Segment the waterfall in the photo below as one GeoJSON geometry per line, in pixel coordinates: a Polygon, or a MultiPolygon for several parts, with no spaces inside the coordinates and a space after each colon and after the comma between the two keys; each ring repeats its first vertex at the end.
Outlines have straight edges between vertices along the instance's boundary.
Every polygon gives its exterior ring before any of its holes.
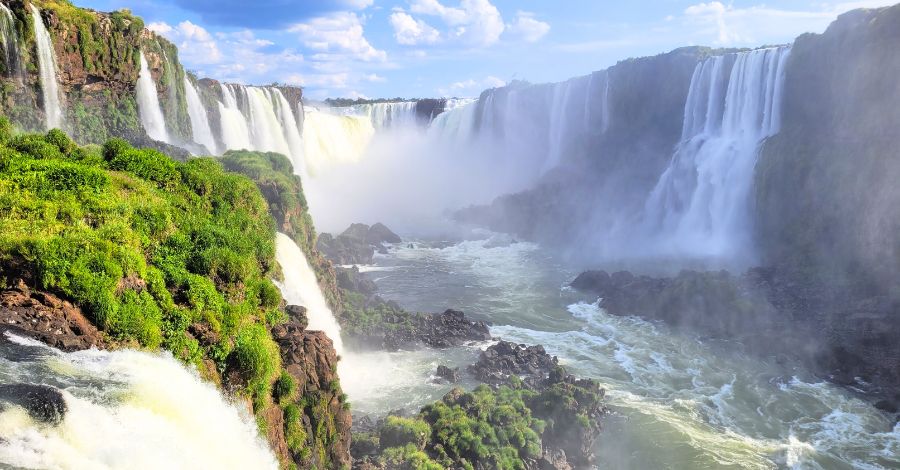
{"type": "MultiPolygon", "coordinates": [[[[276,88],[270,88],[269,91],[276,108],[279,121],[283,129],[290,151],[289,156],[303,156],[303,141],[301,133],[301,128],[296,119],[290,104],[281,91],[276,88]]],[[[301,106],[300,115],[302,115],[302,102],[297,105],[301,106]]]]}
{"type": "Polygon", "coordinates": [[[220,114],[221,130],[224,147],[229,150],[251,150],[250,132],[247,121],[238,105],[235,95],[230,86],[226,84],[220,84],[224,102],[218,103],[220,114]]]}
{"type": "Polygon", "coordinates": [[[779,131],[784,65],[790,51],[790,47],[777,47],[712,57],[697,65],[693,75],[685,107],[682,137],[668,167],[649,196],[646,206],[647,223],[650,229],[664,238],[669,247],[679,253],[709,256],[729,256],[744,253],[749,244],[750,199],[754,170],[761,142],[779,131]]]}
{"type": "Polygon", "coordinates": [[[411,128],[418,125],[418,119],[416,111],[417,105],[417,101],[406,101],[402,102],[372,103],[350,106],[347,113],[368,117],[375,129],[379,130],[391,128],[395,129],[404,127],[411,128]]]}
{"type": "Polygon", "coordinates": [[[292,106],[277,87],[256,87],[232,84],[220,84],[224,102],[218,102],[221,119],[221,126],[223,145],[226,150],[247,150],[282,153],[292,159],[295,163],[303,161],[303,139],[301,135],[301,127],[294,114],[292,106]]]}
{"type": "Polygon", "coordinates": [[[8,334],[0,339],[0,384],[39,384],[61,390],[67,409],[61,422],[56,425],[36,422],[21,408],[4,403],[0,410],[0,462],[13,468],[54,468],[122,470],[163,468],[278,469],[278,463],[259,433],[255,420],[238,404],[229,403],[213,385],[200,379],[196,372],[188,369],[168,353],[152,353],[129,350],[104,351],[92,350],[64,353],[32,340],[15,337],[8,334]]]}
{"type": "Polygon", "coordinates": [[[184,84],[186,95],[187,109],[191,124],[192,130],[193,141],[198,144],[205,146],[211,154],[216,154],[218,150],[217,145],[210,126],[207,112],[201,100],[198,92],[186,75],[184,79],[184,84]]]}
{"type": "Polygon", "coordinates": [[[296,172],[300,172],[302,168],[306,173],[300,173],[314,177],[329,167],[337,163],[349,163],[358,162],[362,157],[375,133],[373,125],[367,117],[340,115],[331,113],[313,108],[305,109],[304,117],[303,134],[304,150],[302,160],[303,165],[298,165],[298,160],[294,159],[296,172]]]}
{"type": "Polygon", "coordinates": [[[250,130],[254,150],[278,152],[287,155],[291,154],[282,126],[275,113],[274,105],[267,90],[255,87],[241,87],[245,93],[250,113],[250,130]]]}
{"type": "Polygon", "coordinates": [[[469,142],[472,138],[472,134],[475,124],[476,114],[478,109],[477,100],[471,99],[447,99],[445,107],[445,111],[437,115],[432,121],[428,131],[429,136],[433,139],[439,142],[469,142]]]}
{"type": "Polygon", "coordinates": [[[142,51],[140,54],[140,72],[136,87],[136,94],[140,117],[144,128],[150,138],[155,140],[169,143],[169,138],[168,133],[166,129],[165,120],[160,104],[156,86],[154,82],[145,57],[142,51]]]}
{"type": "Polygon", "coordinates": [[[55,51],[49,34],[44,24],[39,9],[32,4],[31,8],[35,33],[39,72],[41,85],[45,116],[45,121],[47,129],[64,128],[64,117],[60,98],[55,51]]]}
{"type": "Polygon", "coordinates": [[[18,33],[16,29],[15,19],[11,10],[5,4],[0,4],[0,40],[3,46],[5,70],[7,76],[20,76],[21,74],[18,33]]]}
{"type": "Polygon", "coordinates": [[[315,274],[299,246],[289,236],[279,232],[276,237],[276,258],[282,269],[284,278],[282,282],[275,282],[280,289],[285,300],[290,304],[301,305],[307,308],[307,315],[309,322],[308,329],[322,331],[332,340],[335,349],[339,355],[343,353],[343,347],[340,332],[340,328],[320,288],[315,274]]]}

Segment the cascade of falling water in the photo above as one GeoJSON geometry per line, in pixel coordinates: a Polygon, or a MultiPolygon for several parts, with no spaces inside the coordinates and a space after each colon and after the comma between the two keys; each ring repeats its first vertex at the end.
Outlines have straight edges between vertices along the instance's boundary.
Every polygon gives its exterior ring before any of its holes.
{"type": "Polygon", "coordinates": [[[350,113],[369,117],[375,129],[378,130],[389,128],[413,127],[418,124],[418,119],[416,111],[417,105],[417,101],[406,101],[404,102],[370,103],[352,106],[348,109],[350,113]]]}
{"type": "Polygon", "coordinates": [[[60,98],[55,51],[49,34],[45,26],[37,6],[30,5],[32,13],[38,59],[38,63],[45,117],[45,124],[48,129],[64,127],[64,117],[60,98]]]}
{"type": "Polygon", "coordinates": [[[197,90],[187,76],[184,77],[184,83],[188,114],[191,122],[193,141],[198,144],[205,146],[212,154],[217,154],[218,148],[210,126],[208,115],[197,90]]]}
{"type": "Polygon", "coordinates": [[[269,91],[272,101],[275,105],[279,121],[283,130],[286,141],[290,150],[289,156],[295,161],[303,156],[303,144],[300,125],[299,126],[288,101],[280,90],[276,88],[270,88],[269,91]]]}
{"type": "Polygon", "coordinates": [[[16,30],[15,21],[12,11],[5,4],[0,4],[0,40],[2,44],[4,55],[4,63],[7,76],[21,76],[21,71],[18,34],[16,30]]]}
{"type": "Polygon", "coordinates": [[[289,304],[300,305],[307,307],[308,329],[323,331],[332,341],[336,350],[339,355],[343,353],[343,346],[339,326],[320,288],[315,273],[310,266],[303,252],[291,238],[281,232],[276,235],[276,257],[281,266],[284,278],[282,282],[275,282],[281,291],[284,298],[289,304]]]}
{"type": "Polygon", "coordinates": [[[748,250],[751,218],[749,196],[760,143],[779,130],[784,64],[790,52],[790,47],[777,47],[712,57],[697,65],[693,76],[685,108],[682,139],[668,167],[659,179],[646,204],[646,229],[666,240],[664,248],[678,253],[705,256],[735,256],[748,250]]]}
{"type": "Polygon", "coordinates": [[[155,140],[169,143],[169,136],[166,128],[165,119],[160,104],[156,86],[152,76],[146,59],[142,51],[140,54],[140,72],[136,87],[136,94],[140,117],[144,128],[148,136],[155,140]]]}
{"type": "Polygon", "coordinates": [[[213,468],[220,469],[278,469],[278,463],[245,407],[232,403],[211,383],[200,378],[197,372],[168,354],[128,350],[102,351],[94,349],[68,353],[53,349],[34,340],[8,335],[0,340],[0,384],[37,384],[59,390],[65,402],[65,418],[56,426],[33,419],[23,408],[4,403],[0,411],[0,466],[11,468],[104,469],[108,470],[213,468]]]}
{"type": "Polygon", "coordinates": [[[219,102],[220,122],[223,144],[226,150],[252,150],[249,127],[247,121],[239,107],[234,93],[230,86],[226,84],[220,84],[224,102],[219,102]]]}
{"type": "Polygon", "coordinates": [[[266,90],[258,87],[240,87],[243,91],[248,103],[250,129],[254,150],[278,152],[286,155],[290,155],[290,149],[285,137],[284,131],[275,113],[274,106],[266,90]]]}

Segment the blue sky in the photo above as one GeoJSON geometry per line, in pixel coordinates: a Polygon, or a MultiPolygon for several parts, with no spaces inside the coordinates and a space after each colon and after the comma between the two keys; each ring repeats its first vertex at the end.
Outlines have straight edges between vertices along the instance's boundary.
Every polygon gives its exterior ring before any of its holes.
{"type": "Polygon", "coordinates": [[[822,32],[837,15],[854,8],[889,5],[897,0],[785,0],[767,4],[754,0],[729,2],[686,0],[319,0],[257,0],[250,2],[235,0],[73,0],[77,5],[105,11],[128,8],[145,19],[147,25],[178,45],[184,66],[202,76],[250,84],[286,83],[304,86],[312,98],[339,97],[396,97],[475,96],[482,90],[517,78],[535,82],[558,81],[607,67],[622,59],[657,54],[685,45],[746,46],[785,43],[805,32],[822,32]]]}

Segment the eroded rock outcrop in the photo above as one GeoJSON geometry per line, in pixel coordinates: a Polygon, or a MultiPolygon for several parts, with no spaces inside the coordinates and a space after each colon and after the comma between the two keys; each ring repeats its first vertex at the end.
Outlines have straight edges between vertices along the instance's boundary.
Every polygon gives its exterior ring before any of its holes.
{"type": "Polygon", "coordinates": [[[92,347],[103,348],[108,344],[103,334],[86,318],[79,307],[50,293],[30,289],[21,279],[13,287],[0,291],[0,324],[16,332],[39,340],[51,346],[64,351],[73,351],[87,349],[92,347]]]}

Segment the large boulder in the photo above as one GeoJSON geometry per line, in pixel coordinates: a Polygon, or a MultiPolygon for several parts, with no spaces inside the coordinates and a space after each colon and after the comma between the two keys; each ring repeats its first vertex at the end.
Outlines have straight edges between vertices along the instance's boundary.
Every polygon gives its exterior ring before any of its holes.
{"type": "Polygon", "coordinates": [[[33,419],[42,422],[53,425],[59,424],[63,419],[67,410],[67,405],[61,392],[55,388],[49,386],[19,383],[17,384],[0,384],[0,401],[4,401],[24,408],[33,419]]]}

